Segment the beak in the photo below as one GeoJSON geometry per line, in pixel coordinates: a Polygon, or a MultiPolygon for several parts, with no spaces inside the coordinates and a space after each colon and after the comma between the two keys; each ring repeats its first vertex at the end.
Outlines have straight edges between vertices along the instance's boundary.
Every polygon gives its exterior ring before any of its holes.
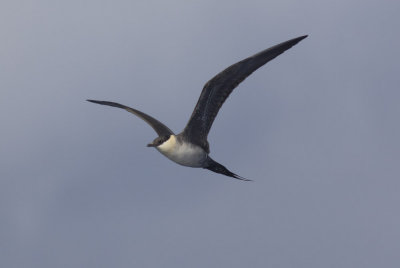
{"type": "Polygon", "coordinates": [[[152,143],[150,143],[146,145],[148,146],[146,147],[156,147],[156,145],[152,143]]]}

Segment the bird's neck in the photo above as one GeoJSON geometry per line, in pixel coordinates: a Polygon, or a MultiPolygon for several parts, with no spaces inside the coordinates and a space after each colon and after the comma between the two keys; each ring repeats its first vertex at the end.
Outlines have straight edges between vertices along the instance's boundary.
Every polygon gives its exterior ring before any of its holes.
{"type": "Polygon", "coordinates": [[[158,149],[162,152],[168,152],[173,151],[177,144],[177,139],[175,135],[170,135],[170,138],[156,148],[158,149]]]}

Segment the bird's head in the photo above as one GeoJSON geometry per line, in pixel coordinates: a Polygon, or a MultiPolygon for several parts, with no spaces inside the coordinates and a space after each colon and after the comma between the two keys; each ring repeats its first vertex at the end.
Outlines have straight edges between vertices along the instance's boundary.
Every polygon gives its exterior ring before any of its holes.
{"type": "Polygon", "coordinates": [[[171,135],[168,135],[164,136],[160,136],[155,139],[154,139],[152,143],[147,144],[147,147],[158,147],[165,143],[166,142],[170,139],[171,135]]]}

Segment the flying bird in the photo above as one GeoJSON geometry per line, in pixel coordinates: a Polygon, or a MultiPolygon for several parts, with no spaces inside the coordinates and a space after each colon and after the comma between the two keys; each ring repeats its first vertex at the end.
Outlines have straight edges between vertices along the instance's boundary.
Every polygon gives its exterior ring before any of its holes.
{"type": "Polygon", "coordinates": [[[234,64],[222,71],[206,83],[202,91],[192,114],[182,133],[176,134],[165,125],[149,115],[140,111],[118,103],[106,101],[88,100],[87,101],[99,104],[120,108],[132,113],[145,121],[154,129],[159,136],[146,146],[156,148],[159,152],[171,160],[181,165],[190,167],[203,168],[240,180],[246,181],[250,180],[235,174],[219,163],[213,160],[209,155],[210,151],[207,139],[208,134],[218,112],[222,105],[233,90],[236,87],[253,72],[265,64],[307,37],[307,34],[284,42],[269,48],[234,64]]]}

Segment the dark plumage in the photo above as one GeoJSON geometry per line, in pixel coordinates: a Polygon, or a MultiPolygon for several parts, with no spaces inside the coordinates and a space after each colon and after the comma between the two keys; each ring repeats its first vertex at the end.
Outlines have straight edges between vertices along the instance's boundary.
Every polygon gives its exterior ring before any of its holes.
{"type": "Polygon", "coordinates": [[[209,146],[207,140],[208,134],[218,112],[222,105],[234,89],[252,73],[256,70],[288,49],[295,45],[307,36],[307,35],[292,39],[274,46],[236,63],[227,68],[218,74],[206,83],[203,89],[189,121],[184,129],[183,134],[188,137],[189,141],[200,146],[208,152],[209,152],[209,146]]]}

